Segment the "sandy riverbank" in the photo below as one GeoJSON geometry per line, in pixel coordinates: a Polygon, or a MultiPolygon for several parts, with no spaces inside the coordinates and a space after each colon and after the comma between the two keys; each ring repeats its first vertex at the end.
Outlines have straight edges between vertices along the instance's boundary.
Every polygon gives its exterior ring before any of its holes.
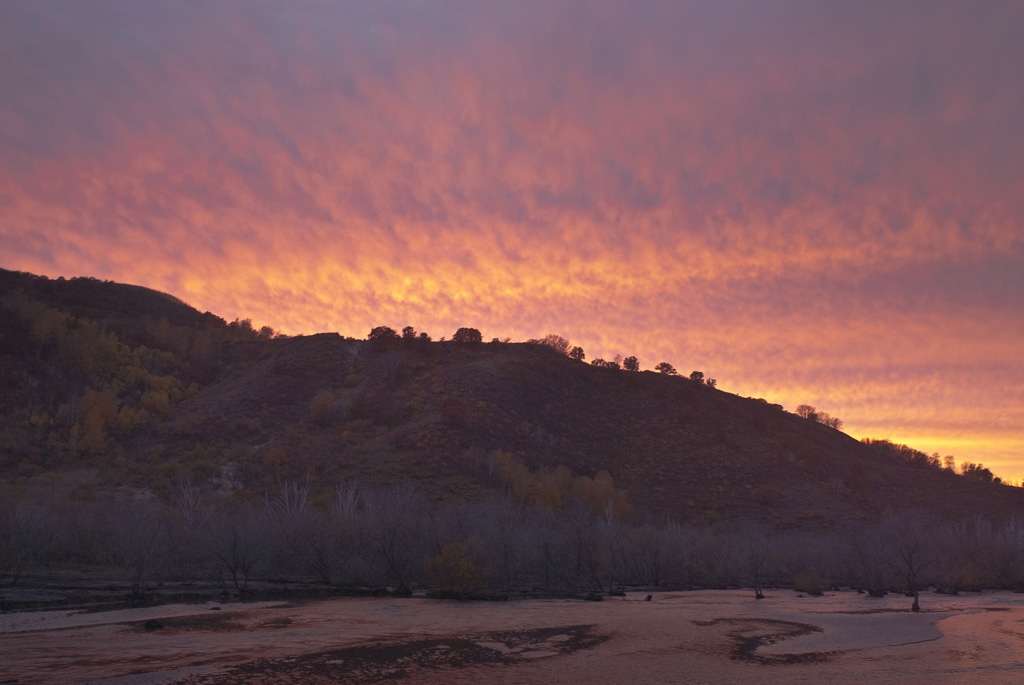
{"type": "Polygon", "coordinates": [[[1024,595],[997,593],[959,596],[925,595],[919,615],[908,612],[909,600],[900,596],[875,599],[844,591],[815,599],[780,590],[757,602],[748,590],[656,594],[650,603],[637,594],[596,603],[564,600],[531,600],[497,603],[465,603],[420,599],[341,599],[296,603],[170,605],[96,613],[52,611],[0,615],[0,682],[106,683],[375,682],[387,678],[412,683],[472,682],[533,683],[566,682],[608,683],[857,682],[943,683],[985,678],[986,682],[1024,682],[1024,595]]]}

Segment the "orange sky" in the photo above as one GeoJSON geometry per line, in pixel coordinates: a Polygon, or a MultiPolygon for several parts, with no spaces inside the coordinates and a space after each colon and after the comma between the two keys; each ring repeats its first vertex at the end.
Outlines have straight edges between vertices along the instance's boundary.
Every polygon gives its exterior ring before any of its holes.
{"type": "Polygon", "coordinates": [[[663,360],[717,378],[721,389],[780,402],[789,409],[806,402],[841,418],[855,437],[883,437],[987,465],[1013,481],[1024,478],[1024,48],[1024,6],[1016,2],[757,2],[272,2],[164,3],[10,0],[0,4],[0,266],[49,275],[87,275],[159,288],[228,319],[247,317],[290,333],[332,331],[363,338],[373,325],[413,325],[438,337],[470,324],[489,337],[530,338],[556,332],[583,346],[589,359],[636,353],[646,369],[663,360]]]}

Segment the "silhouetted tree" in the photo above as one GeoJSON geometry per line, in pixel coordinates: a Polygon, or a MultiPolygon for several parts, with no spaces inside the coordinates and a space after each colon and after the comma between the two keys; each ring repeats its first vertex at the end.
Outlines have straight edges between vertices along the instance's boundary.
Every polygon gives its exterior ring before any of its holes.
{"type": "Polygon", "coordinates": [[[973,480],[977,480],[983,482],[993,482],[994,477],[991,471],[982,464],[964,461],[961,465],[960,473],[965,477],[973,480]]]}
{"type": "Polygon", "coordinates": [[[540,340],[532,340],[527,342],[532,342],[552,348],[562,354],[568,354],[570,344],[568,340],[557,334],[549,334],[540,340]]]}
{"type": "Polygon", "coordinates": [[[702,383],[704,379],[704,373],[700,371],[694,371],[689,376],[690,380],[700,383],[702,383]]]}
{"type": "Polygon", "coordinates": [[[369,334],[367,339],[371,341],[380,341],[397,339],[398,335],[394,329],[386,326],[379,326],[372,329],[369,334]]]}
{"type": "Polygon", "coordinates": [[[635,372],[639,371],[639,362],[636,356],[629,356],[622,361],[622,365],[625,370],[635,372]]]}
{"type": "Polygon", "coordinates": [[[707,378],[704,383],[710,387],[716,387],[717,383],[716,379],[712,378],[707,378]]]}
{"type": "Polygon", "coordinates": [[[411,340],[416,338],[416,332],[413,326],[407,326],[402,329],[401,337],[406,340],[411,340]]]}
{"type": "Polygon", "coordinates": [[[796,407],[795,413],[799,416],[803,418],[815,421],[817,420],[817,413],[815,407],[806,404],[802,404],[796,407]]]}
{"type": "Polygon", "coordinates": [[[577,361],[585,361],[585,354],[583,349],[579,346],[575,346],[569,353],[569,357],[577,361]]]}
{"type": "Polygon", "coordinates": [[[818,421],[824,425],[837,430],[841,429],[843,423],[841,419],[829,415],[823,412],[822,411],[819,415],[818,421]]]}
{"type": "Polygon", "coordinates": [[[251,319],[247,318],[247,319],[240,320],[237,318],[228,325],[228,330],[242,337],[251,337],[257,335],[257,331],[254,330],[251,319]]]}
{"type": "Polygon", "coordinates": [[[477,343],[482,342],[482,335],[478,329],[466,327],[460,327],[452,337],[452,342],[463,343],[477,343]]]}
{"type": "Polygon", "coordinates": [[[810,405],[803,404],[796,407],[796,413],[803,418],[820,423],[834,429],[839,430],[842,425],[842,421],[837,417],[833,417],[825,412],[820,412],[810,405]]]}
{"type": "Polygon", "coordinates": [[[669,375],[677,375],[677,371],[671,363],[665,362],[660,362],[655,368],[656,371],[662,374],[669,375]]]}
{"type": "Polygon", "coordinates": [[[418,340],[424,342],[429,342],[432,340],[430,335],[428,333],[424,332],[420,332],[418,336],[418,340]]]}

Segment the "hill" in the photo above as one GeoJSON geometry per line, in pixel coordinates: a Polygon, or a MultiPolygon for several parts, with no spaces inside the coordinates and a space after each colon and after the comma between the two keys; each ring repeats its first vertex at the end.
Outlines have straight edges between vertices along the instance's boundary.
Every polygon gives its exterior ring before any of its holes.
{"type": "Polygon", "coordinates": [[[0,368],[4,385],[0,408],[0,475],[22,488],[57,482],[77,496],[92,496],[102,488],[129,487],[166,498],[182,479],[225,493],[255,497],[288,483],[305,482],[322,504],[340,484],[414,482],[434,502],[481,501],[497,490],[510,491],[525,501],[555,503],[580,493],[635,521],[709,523],[750,518],[780,529],[823,530],[876,521],[885,513],[915,508],[943,518],[971,512],[995,518],[1017,510],[1024,501],[1024,490],[994,483],[987,471],[960,476],[913,449],[887,443],[867,444],[758,399],[740,397],[689,378],[595,367],[538,344],[433,342],[418,339],[354,340],[332,334],[288,338],[199,311],[166,294],[140,287],[80,278],[64,280],[0,270],[0,368]]]}

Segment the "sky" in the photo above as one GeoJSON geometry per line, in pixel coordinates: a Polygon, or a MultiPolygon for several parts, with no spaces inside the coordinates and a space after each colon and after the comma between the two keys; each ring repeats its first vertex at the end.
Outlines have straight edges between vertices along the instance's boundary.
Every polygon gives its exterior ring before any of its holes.
{"type": "Polygon", "coordinates": [[[332,331],[362,339],[374,325],[413,326],[440,339],[464,325],[516,341],[557,333],[583,347],[589,359],[636,355],[645,369],[667,360],[685,374],[700,369],[723,390],[795,407],[807,403],[840,418],[853,437],[883,438],[985,465],[1008,480],[1024,480],[1024,40],[1024,4],[1019,2],[714,0],[710,2],[250,0],[139,2],[135,0],[6,0],[0,4],[0,267],[57,277],[90,276],[160,289],[230,320],[244,317],[293,335],[332,331]]]}

